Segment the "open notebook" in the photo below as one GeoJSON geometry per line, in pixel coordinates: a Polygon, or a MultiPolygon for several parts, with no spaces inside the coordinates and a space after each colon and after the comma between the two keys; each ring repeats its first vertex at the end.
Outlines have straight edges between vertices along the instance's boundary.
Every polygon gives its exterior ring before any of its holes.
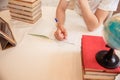
{"type": "Polygon", "coordinates": [[[62,43],[62,42],[65,43],[63,42],[70,44],[76,45],[80,45],[82,32],[87,29],[84,27],[85,25],[83,18],[74,11],[72,10],[67,10],[66,15],[65,27],[67,31],[68,35],[67,39],[63,41],[59,41],[55,39],[54,34],[54,33],[56,29],[56,23],[54,19],[55,17],[55,13],[53,9],[50,9],[51,11],[47,13],[44,13],[45,11],[44,12],[45,8],[42,12],[43,12],[43,16],[42,16],[40,20],[38,20],[38,22],[33,25],[33,27],[29,33],[29,34],[45,37],[51,39],[59,43],[59,42],[62,43]]]}
{"type": "Polygon", "coordinates": [[[56,40],[54,36],[54,33],[56,29],[55,27],[51,27],[45,26],[43,27],[39,26],[35,26],[37,27],[33,27],[35,28],[33,29],[28,33],[31,35],[45,38],[53,40],[59,43],[59,42],[63,43],[61,42],[75,45],[79,45],[81,40],[81,33],[76,31],[77,32],[73,31],[69,31],[68,29],[68,35],[66,40],[60,41],[56,40]]]}
{"type": "Polygon", "coordinates": [[[79,28],[81,27],[79,26],[72,26],[66,27],[68,35],[66,40],[62,41],[60,41],[56,40],[54,36],[54,32],[56,31],[55,21],[54,20],[48,21],[50,20],[44,20],[46,21],[42,20],[40,21],[33,26],[33,27],[28,34],[36,36],[42,37],[53,40],[59,43],[59,42],[62,43],[62,42],[65,43],[76,45],[80,45],[81,39],[82,34],[81,33],[79,28]]]}

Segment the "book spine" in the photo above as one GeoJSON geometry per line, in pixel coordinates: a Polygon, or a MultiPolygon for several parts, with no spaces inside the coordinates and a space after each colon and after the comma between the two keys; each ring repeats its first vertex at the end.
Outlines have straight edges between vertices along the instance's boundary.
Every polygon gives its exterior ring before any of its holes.
{"type": "Polygon", "coordinates": [[[17,5],[24,6],[32,8],[37,5],[39,5],[37,4],[41,2],[41,0],[37,0],[33,2],[28,1],[30,2],[28,2],[20,0],[9,0],[9,4],[13,4],[17,5]]]}
{"type": "Polygon", "coordinates": [[[114,80],[115,78],[115,76],[107,76],[103,75],[105,76],[101,75],[84,75],[84,79],[90,79],[94,80],[95,79],[108,80],[114,80]]]}
{"type": "Polygon", "coordinates": [[[92,75],[100,75],[113,76],[117,76],[117,73],[113,73],[103,72],[95,72],[85,71],[85,74],[92,75]]]}

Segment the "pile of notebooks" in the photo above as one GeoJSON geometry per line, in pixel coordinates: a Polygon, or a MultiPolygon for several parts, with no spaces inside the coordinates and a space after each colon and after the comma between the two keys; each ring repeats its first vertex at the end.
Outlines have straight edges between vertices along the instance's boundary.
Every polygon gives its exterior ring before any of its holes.
{"type": "Polygon", "coordinates": [[[83,74],[84,80],[115,80],[115,76],[116,77],[119,72],[120,74],[120,67],[113,69],[109,69],[105,68],[98,64],[98,62],[97,62],[95,57],[97,53],[98,52],[102,50],[109,50],[109,48],[104,45],[106,45],[103,39],[103,37],[97,36],[93,36],[83,35],[82,38],[82,58],[83,70],[84,76],[83,74]]]}
{"type": "Polygon", "coordinates": [[[34,23],[42,16],[41,5],[41,0],[9,0],[8,5],[10,12],[10,14],[12,18],[18,20],[30,23],[34,23]]]}

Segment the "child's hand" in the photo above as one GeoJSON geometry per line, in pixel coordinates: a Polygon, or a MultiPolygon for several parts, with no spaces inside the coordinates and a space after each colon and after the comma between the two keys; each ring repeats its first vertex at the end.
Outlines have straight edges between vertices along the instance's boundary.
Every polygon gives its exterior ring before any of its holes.
{"type": "Polygon", "coordinates": [[[54,34],[54,35],[56,39],[61,41],[65,39],[66,39],[67,35],[66,29],[63,27],[58,27],[55,33],[54,34]]]}

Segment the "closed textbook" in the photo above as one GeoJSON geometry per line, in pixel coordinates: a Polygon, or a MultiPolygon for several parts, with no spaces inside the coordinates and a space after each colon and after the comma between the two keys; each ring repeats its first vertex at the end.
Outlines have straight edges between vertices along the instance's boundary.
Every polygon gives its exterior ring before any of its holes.
{"type": "Polygon", "coordinates": [[[109,72],[116,73],[120,73],[120,67],[113,69],[109,69],[105,68],[98,64],[95,57],[97,53],[98,52],[102,50],[109,50],[109,48],[105,46],[106,44],[103,39],[103,37],[99,36],[95,36],[83,35],[82,38],[82,55],[83,63],[83,67],[85,71],[94,71],[109,72]]]}
{"type": "Polygon", "coordinates": [[[103,75],[84,75],[84,79],[87,80],[114,80],[115,78],[115,76],[111,75],[113,76],[103,75]]]}

